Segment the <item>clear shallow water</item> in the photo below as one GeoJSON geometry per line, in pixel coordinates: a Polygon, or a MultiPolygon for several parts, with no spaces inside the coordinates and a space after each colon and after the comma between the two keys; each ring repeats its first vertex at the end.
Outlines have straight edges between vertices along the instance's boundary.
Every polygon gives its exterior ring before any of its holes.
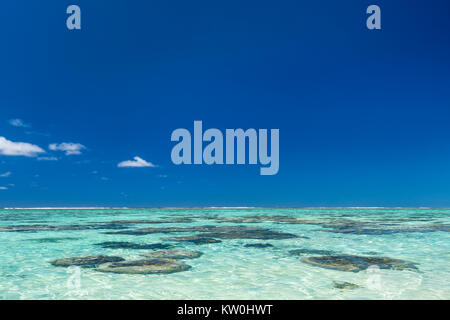
{"type": "Polygon", "coordinates": [[[28,210],[0,210],[0,299],[450,299],[450,209],[364,209],[176,209],[28,210]],[[164,243],[173,244],[175,249],[203,251],[201,258],[185,260],[192,268],[184,272],[156,275],[138,275],[103,273],[89,268],[80,269],[80,286],[71,286],[68,280],[74,276],[73,269],[51,266],[50,261],[61,258],[89,255],[114,255],[130,260],[141,259],[141,254],[152,250],[120,249],[103,248],[95,244],[107,241],[123,241],[142,244],[164,243]],[[223,242],[199,245],[162,240],[160,238],[196,235],[203,232],[168,232],[139,235],[116,233],[146,228],[180,227],[184,228],[205,225],[262,227],[272,231],[293,234],[299,237],[286,239],[235,239],[217,238],[223,242]],[[371,268],[357,272],[340,271],[311,265],[301,261],[302,258],[324,255],[310,250],[325,250],[337,254],[402,259],[416,264],[417,269],[397,270],[371,268]],[[274,247],[258,248],[245,246],[245,244],[270,243],[274,247]],[[352,288],[341,289],[335,288],[335,282],[355,284],[352,288]],[[139,224],[134,221],[109,223],[122,220],[157,220],[139,224]],[[290,250],[304,249],[302,256],[290,255],[290,250]],[[65,227],[46,231],[42,226],[65,227]],[[26,232],[12,226],[30,226],[26,232]],[[175,218],[188,218],[176,222],[175,218]]]}

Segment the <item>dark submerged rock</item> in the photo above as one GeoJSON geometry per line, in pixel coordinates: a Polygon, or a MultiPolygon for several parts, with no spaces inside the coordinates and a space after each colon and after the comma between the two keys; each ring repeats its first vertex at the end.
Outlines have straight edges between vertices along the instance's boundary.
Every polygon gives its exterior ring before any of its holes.
{"type": "Polygon", "coordinates": [[[227,217],[214,218],[217,222],[240,223],[255,223],[268,222],[284,224],[320,224],[320,222],[313,220],[306,220],[287,215],[253,215],[251,216],[232,217],[226,218],[227,217]]]}
{"type": "Polygon", "coordinates": [[[327,229],[325,231],[345,234],[368,235],[387,235],[401,233],[416,233],[441,232],[450,232],[450,224],[445,224],[433,223],[430,218],[420,216],[416,217],[412,216],[404,219],[383,219],[383,221],[359,221],[347,219],[353,215],[341,215],[341,218],[301,219],[296,217],[285,215],[274,215],[272,216],[262,215],[259,216],[223,217],[216,217],[214,220],[218,222],[231,223],[257,223],[266,222],[286,224],[294,224],[315,225],[327,229]],[[412,221],[426,221],[431,223],[420,226],[402,226],[402,223],[412,221]],[[390,221],[393,223],[386,223],[390,221]]]}
{"type": "Polygon", "coordinates": [[[104,242],[100,243],[94,244],[100,246],[103,248],[118,249],[133,249],[137,250],[150,249],[166,249],[172,247],[171,245],[167,244],[158,243],[152,244],[140,244],[128,242],[104,242]]]}
{"type": "Polygon", "coordinates": [[[184,271],[188,270],[192,267],[182,262],[173,259],[155,258],[153,259],[147,259],[132,261],[118,262],[114,262],[102,264],[95,269],[98,271],[103,272],[107,272],[125,274],[166,274],[184,271]]]}
{"type": "Polygon", "coordinates": [[[307,249],[296,249],[294,250],[290,250],[288,253],[293,256],[315,255],[331,255],[335,253],[332,251],[325,250],[307,249]]]}
{"type": "Polygon", "coordinates": [[[244,245],[244,247],[259,248],[264,248],[273,247],[273,245],[269,243],[258,243],[256,244],[248,244],[244,245]]]}
{"type": "Polygon", "coordinates": [[[123,220],[113,221],[110,223],[119,224],[149,224],[170,223],[190,223],[194,220],[190,218],[167,218],[169,219],[153,220],[123,220]]]}
{"type": "Polygon", "coordinates": [[[334,255],[332,256],[323,256],[309,257],[301,259],[302,262],[315,266],[325,268],[342,271],[357,272],[367,269],[370,265],[377,265],[381,269],[404,270],[417,270],[415,264],[407,261],[385,257],[370,257],[364,256],[342,255],[334,255]]]}
{"type": "Polygon", "coordinates": [[[74,266],[91,267],[95,267],[101,264],[111,262],[118,262],[126,260],[116,256],[80,256],[78,257],[64,258],[55,260],[51,262],[52,265],[57,266],[65,267],[74,266]]]}
{"type": "Polygon", "coordinates": [[[296,235],[288,233],[284,233],[262,228],[254,227],[220,227],[208,228],[202,227],[205,232],[197,235],[186,237],[178,237],[166,238],[162,240],[183,241],[193,241],[197,239],[202,239],[202,242],[205,242],[204,238],[208,238],[235,239],[259,239],[266,240],[270,239],[275,240],[283,239],[298,238],[296,235]],[[206,231],[213,229],[215,232],[208,232],[206,231]]]}
{"type": "Polygon", "coordinates": [[[98,230],[121,230],[126,229],[130,226],[116,223],[102,223],[100,224],[95,224],[89,225],[87,226],[91,229],[98,230]]]}
{"type": "Polygon", "coordinates": [[[77,225],[65,225],[61,226],[43,225],[18,225],[16,226],[10,226],[0,227],[0,232],[27,232],[50,231],[57,231],[78,230],[84,230],[89,229],[89,226],[77,225]]]}
{"type": "Polygon", "coordinates": [[[363,252],[363,254],[368,255],[379,255],[379,253],[374,251],[369,251],[367,252],[363,252]]]}
{"type": "Polygon", "coordinates": [[[226,232],[237,231],[235,232],[244,231],[262,231],[266,229],[256,227],[238,226],[222,226],[204,225],[206,226],[184,227],[175,227],[153,228],[155,227],[137,229],[133,230],[127,230],[115,232],[108,232],[105,234],[115,234],[138,235],[145,235],[159,233],[182,233],[205,232],[226,232]]]}
{"type": "Polygon", "coordinates": [[[150,258],[158,258],[177,259],[192,259],[200,257],[204,253],[197,251],[175,250],[164,250],[162,251],[158,251],[146,253],[142,254],[142,256],[150,258]]]}
{"type": "Polygon", "coordinates": [[[72,237],[57,237],[53,238],[49,237],[50,238],[27,239],[29,240],[27,241],[32,241],[40,243],[58,243],[64,241],[78,240],[82,238],[72,237]]]}
{"type": "MultiPolygon", "coordinates": [[[[365,222],[342,219],[340,220],[331,221],[320,224],[323,228],[329,229],[325,231],[344,234],[369,235],[388,235],[402,233],[425,233],[442,231],[440,232],[450,232],[450,225],[446,224],[425,224],[421,226],[410,226],[406,227],[398,222],[394,223],[378,222],[365,222]]],[[[409,218],[403,222],[411,221],[409,218]]]]}
{"type": "Polygon", "coordinates": [[[343,282],[333,281],[333,287],[337,289],[348,289],[350,290],[360,288],[360,286],[359,285],[348,282],[343,282]]]}
{"type": "Polygon", "coordinates": [[[199,236],[187,236],[185,237],[176,237],[162,238],[161,240],[173,241],[186,242],[192,243],[198,245],[208,244],[215,243],[219,243],[223,241],[215,239],[214,238],[210,238],[199,236]]]}
{"type": "Polygon", "coordinates": [[[219,238],[226,239],[258,239],[269,240],[267,239],[276,240],[296,238],[298,237],[293,234],[280,232],[264,229],[260,230],[250,230],[222,232],[213,232],[202,234],[203,237],[219,238]]]}

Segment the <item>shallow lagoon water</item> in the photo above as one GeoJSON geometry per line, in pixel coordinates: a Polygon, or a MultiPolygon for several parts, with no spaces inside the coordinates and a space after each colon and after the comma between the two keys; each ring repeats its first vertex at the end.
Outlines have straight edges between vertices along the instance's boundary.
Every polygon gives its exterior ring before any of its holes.
{"type": "Polygon", "coordinates": [[[350,209],[249,209],[82,209],[0,210],[0,299],[450,299],[450,209],[396,209],[370,208],[350,209]],[[154,251],[115,246],[111,248],[99,245],[106,242],[126,242],[145,245],[161,243],[170,245],[174,249],[201,251],[203,255],[196,259],[182,260],[193,268],[186,271],[169,274],[138,275],[103,273],[91,268],[80,268],[79,286],[70,282],[76,274],[73,268],[55,267],[50,262],[56,259],[89,255],[104,255],[119,256],[127,260],[142,259],[141,253],[154,251]],[[208,234],[204,231],[175,229],[162,232],[135,234],[136,230],[144,228],[192,228],[201,226],[261,227],[277,233],[294,234],[295,238],[274,239],[269,232],[258,239],[245,239],[245,236],[216,238],[222,242],[197,245],[193,242],[160,240],[166,238],[208,234]],[[329,254],[400,259],[413,263],[417,269],[396,270],[379,268],[375,265],[358,272],[343,271],[307,264],[301,259],[329,254]],[[272,244],[260,246],[245,246],[249,244],[272,244]]]}

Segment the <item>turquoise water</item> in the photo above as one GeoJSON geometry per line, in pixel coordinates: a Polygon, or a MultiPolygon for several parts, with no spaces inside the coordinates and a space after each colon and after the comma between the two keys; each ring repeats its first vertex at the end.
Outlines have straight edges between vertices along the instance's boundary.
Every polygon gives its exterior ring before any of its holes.
{"type": "Polygon", "coordinates": [[[0,210],[0,299],[450,299],[450,209],[361,209],[83,209],[0,210]],[[98,272],[94,267],[78,269],[52,266],[50,262],[55,259],[89,255],[105,255],[120,256],[127,260],[142,259],[141,253],[152,251],[129,248],[106,248],[97,244],[110,241],[140,244],[165,244],[177,249],[201,251],[203,255],[196,259],[182,260],[191,266],[190,270],[169,274],[141,274],[135,275],[98,272]],[[411,262],[416,267],[400,270],[379,268],[376,264],[354,273],[305,263],[305,257],[348,255],[366,257],[387,257],[411,262]],[[244,231],[232,237],[226,231],[213,236],[206,233],[206,228],[189,229],[196,226],[208,226],[259,227],[265,230],[259,234],[260,239],[245,239],[250,232],[244,231]],[[203,235],[222,241],[215,243],[197,244],[189,242],[163,240],[169,237],[203,235]],[[135,231],[144,228],[160,228],[175,227],[188,229],[151,229],[153,233],[135,231]],[[265,244],[265,247],[249,247],[248,244],[265,244]],[[291,250],[300,250],[294,255],[291,250]]]}

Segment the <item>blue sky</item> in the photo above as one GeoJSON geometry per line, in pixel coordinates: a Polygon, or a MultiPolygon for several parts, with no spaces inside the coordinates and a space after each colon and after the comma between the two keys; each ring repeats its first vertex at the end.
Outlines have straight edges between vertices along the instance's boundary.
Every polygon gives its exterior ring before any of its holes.
{"type": "Polygon", "coordinates": [[[55,206],[433,206],[450,207],[450,22],[448,1],[310,1],[284,0],[146,1],[104,0],[42,1],[4,0],[0,12],[0,32],[2,39],[0,54],[0,136],[10,153],[26,153],[31,144],[38,147],[30,154],[8,155],[5,148],[0,156],[0,207],[55,206]],[[178,128],[193,130],[193,120],[202,120],[204,128],[253,128],[280,129],[280,172],[273,176],[259,176],[259,165],[174,166],[170,159],[172,131],[178,128]],[[382,13],[382,30],[370,31],[365,28],[365,10],[370,3],[380,5],[382,13]],[[82,11],[82,31],[66,30],[66,6],[78,4],[82,11]],[[146,162],[144,167],[118,167],[119,163],[137,157],[146,162]]]}

